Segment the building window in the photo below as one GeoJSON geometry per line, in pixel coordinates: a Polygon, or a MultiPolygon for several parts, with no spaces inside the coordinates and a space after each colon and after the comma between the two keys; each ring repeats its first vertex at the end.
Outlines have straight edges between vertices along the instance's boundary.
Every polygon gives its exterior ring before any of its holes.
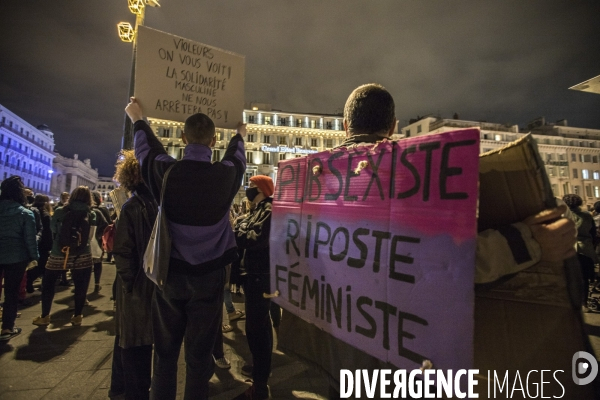
{"type": "Polygon", "coordinates": [[[246,141],[249,142],[254,142],[254,134],[249,134],[248,136],[247,134],[247,138],[246,141]]]}
{"type": "Polygon", "coordinates": [[[270,135],[264,135],[264,143],[270,144],[270,135]]]}
{"type": "Polygon", "coordinates": [[[592,190],[591,185],[586,185],[586,196],[588,197],[592,197],[592,190]]]}
{"type": "Polygon", "coordinates": [[[325,142],[325,147],[328,148],[332,148],[333,146],[333,139],[326,139],[325,142]]]}
{"type": "Polygon", "coordinates": [[[213,162],[219,161],[221,160],[220,151],[221,150],[213,150],[212,159],[213,162]]]}
{"type": "Polygon", "coordinates": [[[310,128],[314,128],[312,129],[316,128],[316,121],[314,120],[310,120],[310,128]]]}
{"type": "Polygon", "coordinates": [[[249,151],[247,152],[246,153],[246,159],[248,163],[254,163],[253,160],[253,153],[249,151]]]}
{"type": "MultiPolygon", "coordinates": [[[[578,171],[575,167],[572,171],[573,173],[573,178],[576,179],[578,178],[578,171]]],[[[575,194],[577,194],[576,192],[575,194]]]]}
{"type": "Polygon", "coordinates": [[[571,161],[574,162],[576,161],[576,154],[571,154],[571,161]]]}
{"type": "Polygon", "coordinates": [[[300,119],[296,119],[296,127],[302,127],[302,120],[300,119]]]}
{"type": "Polygon", "coordinates": [[[254,174],[251,170],[250,172],[246,172],[244,176],[244,186],[249,186],[249,179],[254,176],[254,174]]]}
{"type": "Polygon", "coordinates": [[[264,124],[269,125],[271,125],[271,116],[265,116],[264,119],[264,124]]]}
{"type": "Polygon", "coordinates": [[[184,147],[181,147],[179,150],[179,159],[181,160],[183,158],[184,154],[184,147]]]}
{"type": "Polygon", "coordinates": [[[558,160],[560,161],[564,161],[565,159],[565,155],[563,154],[558,154],[558,160]]]}
{"type": "Polygon", "coordinates": [[[302,146],[302,137],[296,137],[295,140],[295,145],[298,146],[302,146]]]}
{"type": "Polygon", "coordinates": [[[280,125],[282,126],[286,126],[287,124],[287,118],[280,118],[280,125]]]}
{"type": "Polygon", "coordinates": [[[559,172],[561,177],[566,177],[566,167],[560,167],[560,172],[559,172]]]}
{"type": "Polygon", "coordinates": [[[333,122],[330,121],[326,122],[326,129],[332,129],[332,123],[333,122]]]}
{"type": "Polygon", "coordinates": [[[579,154],[579,160],[580,162],[584,162],[584,158],[583,154],[579,154]]]}
{"type": "Polygon", "coordinates": [[[417,127],[417,134],[422,132],[422,127],[423,126],[419,125],[417,127]]]}
{"type": "Polygon", "coordinates": [[[577,185],[573,187],[573,193],[578,195],[580,194],[580,190],[579,185],[578,187],[577,185]]]}
{"type": "Polygon", "coordinates": [[[600,180],[600,171],[597,171],[597,170],[593,172],[593,179],[596,180],[600,180]]]}
{"type": "Polygon", "coordinates": [[[593,156],[592,161],[594,163],[598,163],[598,156],[593,156]]]}
{"type": "Polygon", "coordinates": [[[558,186],[557,184],[553,184],[551,185],[552,191],[554,196],[559,196],[558,190],[558,186]]]}
{"type": "Polygon", "coordinates": [[[555,176],[554,175],[554,167],[548,167],[548,175],[551,177],[555,176]]]}
{"type": "Polygon", "coordinates": [[[483,134],[483,139],[486,140],[488,139],[488,134],[483,134]]]}
{"type": "Polygon", "coordinates": [[[163,128],[162,133],[162,137],[166,138],[170,137],[170,130],[166,128],[163,128]]]}
{"type": "Polygon", "coordinates": [[[588,154],[584,155],[584,162],[592,162],[592,156],[588,154]]]}
{"type": "Polygon", "coordinates": [[[311,147],[318,147],[318,139],[316,138],[311,138],[311,147]]]}
{"type": "Polygon", "coordinates": [[[410,137],[410,129],[406,129],[405,134],[406,137],[410,137]]]}
{"type": "Polygon", "coordinates": [[[263,152],[263,164],[270,164],[270,153],[268,152],[263,152]]]}
{"type": "Polygon", "coordinates": [[[582,179],[589,179],[589,170],[585,169],[582,169],[582,179]]]}
{"type": "Polygon", "coordinates": [[[249,117],[248,115],[248,123],[254,123],[255,121],[255,117],[254,115],[250,115],[249,117]]]}
{"type": "Polygon", "coordinates": [[[279,136],[278,141],[279,144],[282,145],[287,145],[287,138],[284,136],[279,136]]]}
{"type": "Polygon", "coordinates": [[[281,161],[286,160],[286,153],[279,153],[279,160],[281,161]]]}

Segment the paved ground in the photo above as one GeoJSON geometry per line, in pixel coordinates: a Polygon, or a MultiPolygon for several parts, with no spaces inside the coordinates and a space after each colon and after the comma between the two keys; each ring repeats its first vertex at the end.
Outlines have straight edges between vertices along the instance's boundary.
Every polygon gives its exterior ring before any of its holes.
{"type": "MultiPolygon", "coordinates": [[[[32,304],[21,309],[22,315],[17,321],[17,326],[23,328],[23,333],[6,343],[0,341],[0,400],[73,399],[106,399],[110,382],[110,373],[114,335],[112,303],[110,299],[111,286],[115,275],[114,265],[105,263],[102,283],[103,289],[99,294],[89,293],[90,306],[84,309],[84,319],[82,327],[71,327],[70,322],[71,311],[67,308],[72,299],[71,288],[58,287],[51,316],[54,323],[47,328],[33,326],[30,321],[41,312],[40,292],[36,291],[27,301],[32,304]]],[[[273,371],[270,383],[273,399],[325,399],[327,395],[327,382],[323,377],[305,365],[275,350],[273,357],[273,371]]],[[[233,365],[229,370],[217,369],[211,380],[211,399],[230,400],[249,386],[241,372],[244,361],[251,359],[244,333],[244,319],[232,322],[234,330],[224,335],[224,346],[226,355],[233,365]]],[[[596,353],[600,355],[600,314],[590,313],[585,315],[589,335],[596,353]]],[[[184,379],[184,362],[180,360],[178,387],[179,398],[182,398],[184,379]]],[[[233,297],[237,308],[243,308],[240,298],[233,297]]]]}
{"type": "MultiPolygon", "coordinates": [[[[81,327],[72,327],[70,323],[71,311],[67,308],[73,297],[70,288],[58,287],[51,314],[53,323],[47,328],[34,326],[30,321],[41,312],[41,294],[38,290],[26,300],[32,304],[21,308],[22,315],[15,324],[23,329],[23,333],[6,343],[0,341],[0,400],[73,399],[106,399],[110,383],[114,330],[111,294],[111,287],[115,274],[114,265],[105,263],[102,280],[102,289],[99,294],[92,293],[93,284],[87,297],[91,304],[84,309],[84,319],[81,327]]],[[[276,399],[326,399],[327,381],[313,370],[276,350],[273,355],[273,369],[270,381],[272,397],[276,399]]],[[[241,373],[241,368],[250,357],[244,332],[245,319],[231,322],[234,330],[224,335],[224,347],[226,356],[232,362],[232,369],[217,369],[211,380],[211,399],[229,400],[245,390],[249,384],[241,373]]],[[[178,386],[178,398],[182,398],[183,386],[185,378],[184,361],[180,359],[178,386]]],[[[240,298],[233,297],[236,308],[244,308],[240,298]]]]}

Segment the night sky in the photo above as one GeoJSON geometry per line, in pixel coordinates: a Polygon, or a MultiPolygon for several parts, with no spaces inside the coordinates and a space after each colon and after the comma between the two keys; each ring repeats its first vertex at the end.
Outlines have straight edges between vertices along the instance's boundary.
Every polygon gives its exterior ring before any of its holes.
{"type": "MultiPolygon", "coordinates": [[[[246,101],[266,102],[283,111],[326,113],[340,112],[349,93],[360,84],[378,81],[395,97],[397,117],[402,127],[409,119],[430,114],[448,118],[457,112],[461,119],[516,124],[522,127],[535,118],[544,115],[549,123],[566,117],[570,126],[600,129],[600,95],[567,90],[571,86],[600,74],[600,0],[441,1],[437,0],[247,1],[160,0],[162,8],[147,8],[145,25],[246,56],[246,101]]],[[[102,175],[112,175],[115,156],[120,147],[131,65],[131,44],[119,41],[116,24],[121,21],[135,22],[125,0],[82,1],[70,0],[1,0],[0,5],[0,103],[33,125],[45,123],[54,131],[57,151],[68,157],[90,158],[102,175]]]]}

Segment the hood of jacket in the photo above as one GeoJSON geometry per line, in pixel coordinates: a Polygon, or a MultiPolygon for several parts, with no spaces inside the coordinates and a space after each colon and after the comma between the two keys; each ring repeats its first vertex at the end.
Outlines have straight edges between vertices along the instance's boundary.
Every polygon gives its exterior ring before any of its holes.
{"type": "Polygon", "coordinates": [[[72,201],[74,202],[69,202],[67,206],[65,207],[68,207],[75,211],[90,211],[91,209],[91,207],[84,203],[79,201],[72,201]]]}
{"type": "Polygon", "coordinates": [[[4,216],[20,214],[22,210],[24,207],[20,204],[12,200],[4,200],[0,201],[0,215],[4,215],[4,216]]]}

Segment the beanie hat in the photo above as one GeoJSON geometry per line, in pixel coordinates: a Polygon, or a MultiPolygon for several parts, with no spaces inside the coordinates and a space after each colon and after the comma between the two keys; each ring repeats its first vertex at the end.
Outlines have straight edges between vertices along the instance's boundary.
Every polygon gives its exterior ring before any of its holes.
{"type": "Polygon", "coordinates": [[[257,175],[250,178],[250,182],[252,182],[268,197],[272,196],[274,192],[274,187],[272,179],[270,177],[263,175],[257,175]]]}

